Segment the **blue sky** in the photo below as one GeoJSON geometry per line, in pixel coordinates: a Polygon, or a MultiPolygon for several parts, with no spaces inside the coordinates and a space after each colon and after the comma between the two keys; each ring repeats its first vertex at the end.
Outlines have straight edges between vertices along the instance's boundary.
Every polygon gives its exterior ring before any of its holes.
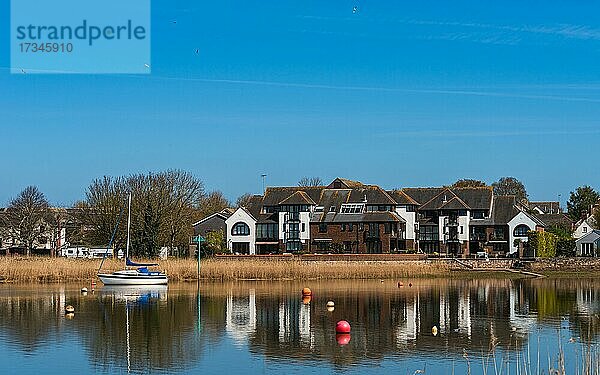
{"type": "Polygon", "coordinates": [[[502,176],[515,176],[524,182],[533,200],[567,199],[569,191],[584,183],[600,188],[600,177],[594,170],[600,138],[600,4],[592,2],[498,2],[462,1],[447,3],[354,0],[254,2],[230,1],[204,2],[155,0],[152,4],[152,75],[9,75],[9,5],[4,1],[0,7],[0,164],[0,206],[29,184],[37,184],[53,204],[70,204],[83,197],[86,188],[94,177],[179,168],[191,171],[205,182],[207,189],[221,189],[231,200],[245,192],[259,193],[262,173],[267,173],[267,185],[294,185],[301,176],[319,176],[327,181],[339,175],[387,187],[444,185],[464,176],[491,182],[502,176]]]}

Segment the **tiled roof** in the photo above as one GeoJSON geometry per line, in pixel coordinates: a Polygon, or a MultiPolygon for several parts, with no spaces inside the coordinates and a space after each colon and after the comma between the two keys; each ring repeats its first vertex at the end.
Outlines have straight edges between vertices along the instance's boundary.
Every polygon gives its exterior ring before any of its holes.
{"type": "Polygon", "coordinates": [[[456,197],[454,197],[441,206],[441,209],[450,210],[456,210],[467,209],[469,208],[460,198],[456,197]]]}
{"type": "Polygon", "coordinates": [[[326,188],[332,189],[336,188],[336,185],[341,185],[340,188],[344,189],[360,187],[360,186],[365,185],[361,182],[342,178],[335,178],[326,188]]]}
{"type": "Polygon", "coordinates": [[[565,214],[534,214],[538,220],[542,221],[545,225],[547,227],[555,226],[568,228],[572,228],[574,222],[565,214]]]}
{"type": "Polygon", "coordinates": [[[435,187],[437,188],[403,188],[402,191],[406,194],[412,199],[417,202],[421,205],[427,202],[444,190],[444,188],[435,187]]]}
{"type": "Polygon", "coordinates": [[[468,206],[474,210],[489,210],[491,207],[493,196],[493,187],[467,187],[465,188],[452,188],[452,191],[468,206]]]}
{"type": "Polygon", "coordinates": [[[253,195],[249,200],[249,201],[245,208],[254,218],[258,219],[259,216],[262,209],[263,201],[263,197],[259,195],[253,195]]]}
{"type": "Polygon", "coordinates": [[[308,196],[308,194],[303,191],[297,191],[280,202],[278,203],[281,205],[316,205],[315,201],[308,196]]]}
{"type": "Polygon", "coordinates": [[[544,214],[552,214],[550,213],[557,214],[559,211],[560,207],[560,203],[558,202],[534,202],[530,201],[529,204],[530,209],[534,209],[537,208],[544,214]]]}
{"type": "Polygon", "coordinates": [[[315,223],[319,222],[330,223],[344,223],[367,222],[399,222],[403,223],[406,221],[393,212],[367,212],[369,213],[348,214],[326,213],[317,213],[312,217],[311,222],[315,223]]]}
{"type": "Polygon", "coordinates": [[[396,205],[396,201],[384,190],[378,186],[374,185],[361,185],[363,186],[356,187],[351,190],[349,198],[348,203],[359,203],[364,202],[370,205],[396,205]]]}
{"type": "Polygon", "coordinates": [[[496,196],[493,203],[492,216],[493,225],[505,225],[521,211],[516,208],[516,196],[496,196]]]}
{"type": "MultiPolygon", "coordinates": [[[[458,197],[450,190],[446,188],[438,193],[437,195],[433,197],[428,201],[422,204],[419,208],[421,210],[436,210],[440,209],[447,203],[452,200],[458,197]]],[[[465,208],[466,207],[463,203],[461,208],[465,208]]]]}
{"type": "Polygon", "coordinates": [[[324,187],[268,187],[265,192],[263,203],[266,206],[276,206],[289,197],[299,191],[306,193],[314,202],[317,202],[324,187]]]}
{"type": "Polygon", "coordinates": [[[392,190],[387,192],[396,202],[399,205],[418,205],[418,203],[414,199],[407,195],[404,191],[400,190],[392,190]]]}

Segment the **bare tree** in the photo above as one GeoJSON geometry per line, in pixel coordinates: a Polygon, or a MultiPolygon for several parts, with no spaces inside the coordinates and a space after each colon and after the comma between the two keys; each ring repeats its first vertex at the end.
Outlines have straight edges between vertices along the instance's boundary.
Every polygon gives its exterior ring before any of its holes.
{"type": "Polygon", "coordinates": [[[49,233],[48,223],[50,218],[50,206],[43,193],[35,186],[28,186],[13,199],[10,202],[3,216],[3,229],[14,239],[27,248],[27,254],[29,256],[35,242],[39,241],[49,233]]]}
{"type": "Polygon", "coordinates": [[[243,194],[237,198],[235,206],[238,208],[241,207],[247,207],[250,203],[253,196],[253,195],[249,193],[245,193],[243,194]]]}
{"type": "Polygon", "coordinates": [[[201,199],[198,215],[198,219],[206,217],[212,214],[220,211],[230,206],[230,202],[226,199],[221,191],[216,190],[209,193],[201,199]]]}
{"type": "Polygon", "coordinates": [[[167,228],[169,248],[172,252],[176,246],[180,251],[186,247],[193,233],[193,229],[191,225],[194,219],[196,210],[200,205],[204,192],[204,187],[201,181],[193,177],[190,173],[179,170],[173,170],[165,172],[165,175],[169,189],[169,209],[167,215],[167,228]]]}
{"type": "Polygon", "coordinates": [[[322,186],[323,184],[321,178],[317,177],[306,177],[306,176],[301,178],[298,182],[298,186],[303,187],[313,187],[322,186]]]}
{"type": "Polygon", "coordinates": [[[126,237],[126,225],[123,224],[126,217],[126,209],[128,189],[125,182],[125,179],[121,177],[115,178],[104,176],[103,178],[94,180],[87,189],[85,200],[76,204],[77,212],[77,218],[87,229],[82,236],[87,244],[93,246],[106,246],[110,243],[111,235],[117,226],[117,230],[113,244],[115,249],[124,248],[126,237]],[[116,226],[120,218],[120,224],[116,226]]]}
{"type": "Polygon", "coordinates": [[[126,196],[132,193],[131,222],[131,255],[135,256],[156,257],[161,247],[186,249],[193,229],[191,225],[201,204],[201,200],[204,195],[204,187],[202,182],[186,172],[178,170],[170,170],[164,172],[132,175],[118,178],[105,177],[94,181],[88,189],[85,201],[79,204],[83,223],[90,227],[88,241],[98,245],[107,245],[121,214],[121,219],[114,242],[115,248],[124,248],[126,239],[126,196]]]}

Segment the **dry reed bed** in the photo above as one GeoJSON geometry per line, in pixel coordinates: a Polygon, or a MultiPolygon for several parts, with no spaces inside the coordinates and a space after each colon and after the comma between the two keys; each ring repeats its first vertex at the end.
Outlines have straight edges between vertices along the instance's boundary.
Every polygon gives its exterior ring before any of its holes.
{"type": "MultiPolygon", "coordinates": [[[[425,277],[448,276],[451,272],[447,265],[425,261],[325,261],[277,260],[253,259],[209,259],[201,261],[201,278],[213,280],[230,280],[251,279],[268,280],[279,279],[309,280],[326,279],[388,279],[406,277],[425,277]]],[[[35,257],[0,258],[0,279],[9,282],[62,282],[94,279],[101,261],[35,257]]],[[[197,279],[197,262],[192,259],[172,259],[159,262],[160,266],[173,281],[188,281],[197,279]]],[[[103,272],[110,272],[123,268],[123,261],[109,259],[104,262],[103,272]]]]}

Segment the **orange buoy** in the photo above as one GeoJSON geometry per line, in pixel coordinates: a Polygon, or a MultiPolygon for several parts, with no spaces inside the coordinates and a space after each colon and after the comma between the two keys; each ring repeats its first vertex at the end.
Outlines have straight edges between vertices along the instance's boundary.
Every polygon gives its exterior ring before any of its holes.
{"type": "Polygon", "coordinates": [[[305,295],[304,297],[303,295],[302,301],[304,305],[306,305],[310,304],[311,300],[312,299],[310,295],[305,295]]]}
{"type": "Polygon", "coordinates": [[[432,329],[432,334],[433,336],[437,336],[438,332],[438,330],[437,326],[433,326],[432,329]]]}
{"type": "Polygon", "coordinates": [[[338,344],[342,346],[346,345],[350,342],[351,336],[350,334],[336,334],[336,340],[338,344]]]}
{"type": "Polygon", "coordinates": [[[336,333],[341,334],[348,334],[351,332],[351,328],[350,324],[346,321],[344,320],[340,320],[342,321],[338,321],[336,325],[336,333]]]}
{"type": "Polygon", "coordinates": [[[306,287],[304,289],[303,287],[302,294],[304,296],[312,296],[312,292],[310,288],[306,287]]]}

